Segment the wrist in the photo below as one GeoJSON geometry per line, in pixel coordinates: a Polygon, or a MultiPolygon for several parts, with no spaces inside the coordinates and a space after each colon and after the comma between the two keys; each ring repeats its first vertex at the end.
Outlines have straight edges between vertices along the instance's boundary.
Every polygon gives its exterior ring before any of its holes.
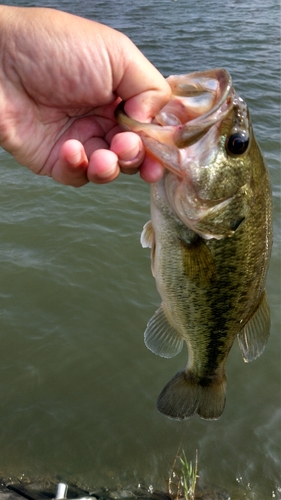
{"type": "Polygon", "coordinates": [[[14,13],[17,8],[0,5],[0,114],[1,118],[0,123],[0,146],[4,147],[10,135],[10,123],[11,125],[10,117],[9,104],[11,101],[9,98],[9,94],[10,80],[9,75],[13,67],[12,47],[14,47],[14,43],[10,35],[14,21],[14,13]]]}

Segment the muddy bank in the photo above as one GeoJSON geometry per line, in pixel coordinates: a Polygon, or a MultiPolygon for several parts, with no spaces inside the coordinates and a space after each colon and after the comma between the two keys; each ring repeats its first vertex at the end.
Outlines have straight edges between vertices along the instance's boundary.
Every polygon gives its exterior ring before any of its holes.
{"type": "MultiPolygon", "coordinates": [[[[49,499],[64,500],[57,496],[58,490],[58,482],[51,480],[33,481],[13,479],[0,479],[0,500],[51,500],[49,499]]],[[[158,491],[153,491],[144,487],[139,487],[134,490],[121,489],[111,490],[105,488],[97,491],[91,491],[82,488],[74,484],[68,484],[66,496],[68,500],[78,499],[85,500],[119,500],[123,499],[130,500],[176,500],[164,492],[158,491]]],[[[229,494],[225,491],[214,489],[202,489],[197,491],[194,500],[231,500],[229,494]]]]}

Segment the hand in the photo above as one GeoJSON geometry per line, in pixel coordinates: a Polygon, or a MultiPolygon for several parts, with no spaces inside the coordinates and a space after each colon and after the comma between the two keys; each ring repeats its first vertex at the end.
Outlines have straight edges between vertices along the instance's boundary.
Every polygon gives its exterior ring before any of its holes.
{"type": "Polygon", "coordinates": [[[128,115],[140,121],[149,122],[170,98],[170,87],[162,76],[126,36],[106,26],[62,12],[49,9],[8,7],[0,6],[0,145],[14,156],[16,160],[38,174],[49,176],[62,183],[78,187],[88,182],[105,183],[114,180],[121,171],[134,174],[139,168],[141,177],[148,182],[158,180],[162,174],[162,167],[154,159],[145,156],[143,145],[139,137],[132,132],[121,132],[114,117],[115,107],[121,99],[126,101],[125,111],[128,115]]]}

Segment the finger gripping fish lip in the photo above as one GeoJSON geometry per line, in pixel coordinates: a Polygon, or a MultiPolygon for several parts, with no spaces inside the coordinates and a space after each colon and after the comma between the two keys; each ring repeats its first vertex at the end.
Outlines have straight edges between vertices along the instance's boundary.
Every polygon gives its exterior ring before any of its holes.
{"type": "Polygon", "coordinates": [[[201,151],[210,150],[207,137],[209,132],[212,128],[211,150],[219,140],[219,131],[216,127],[231,113],[234,98],[231,77],[225,69],[216,69],[201,73],[197,72],[190,75],[175,75],[167,78],[172,90],[172,97],[169,102],[155,117],[151,123],[142,123],[128,116],[125,110],[126,101],[120,101],[115,110],[115,118],[122,129],[133,131],[142,138],[146,152],[160,162],[164,168],[181,177],[185,176],[190,166],[191,158],[196,154],[192,150],[192,146],[201,144],[200,141],[206,139],[206,145],[198,146],[201,151]],[[179,79],[181,84],[176,85],[179,79]],[[187,83],[183,80],[187,79],[187,83]]]}

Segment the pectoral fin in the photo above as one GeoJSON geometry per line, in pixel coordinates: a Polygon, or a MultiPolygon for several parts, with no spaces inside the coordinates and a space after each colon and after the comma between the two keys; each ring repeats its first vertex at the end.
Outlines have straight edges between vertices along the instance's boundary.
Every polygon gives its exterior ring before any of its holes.
{"type": "Polygon", "coordinates": [[[195,283],[199,286],[203,286],[209,284],[210,280],[215,277],[216,270],[214,261],[211,253],[208,247],[202,238],[197,237],[190,245],[181,239],[180,243],[182,251],[182,260],[185,274],[189,280],[195,283]]]}
{"type": "Polygon", "coordinates": [[[150,219],[144,226],[142,231],[140,241],[143,248],[152,248],[154,241],[154,233],[151,221],[150,219]]]}
{"type": "Polygon", "coordinates": [[[140,241],[143,248],[151,248],[151,269],[153,277],[155,277],[154,265],[155,255],[155,236],[151,220],[149,220],[144,226],[141,235],[140,241]]]}
{"type": "Polygon", "coordinates": [[[245,362],[251,362],[262,354],[265,348],[270,332],[270,313],[266,295],[264,291],[259,305],[254,314],[246,324],[243,329],[238,335],[238,342],[243,358],[245,362]]]}
{"type": "Polygon", "coordinates": [[[182,350],[183,345],[183,341],[178,333],[169,322],[165,313],[163,303],[150,320],[147,325],[144,335],[144,340],[147,347],[153,352],[158,355],[168,358],[172,357],[176,355],[182,350]]]}

